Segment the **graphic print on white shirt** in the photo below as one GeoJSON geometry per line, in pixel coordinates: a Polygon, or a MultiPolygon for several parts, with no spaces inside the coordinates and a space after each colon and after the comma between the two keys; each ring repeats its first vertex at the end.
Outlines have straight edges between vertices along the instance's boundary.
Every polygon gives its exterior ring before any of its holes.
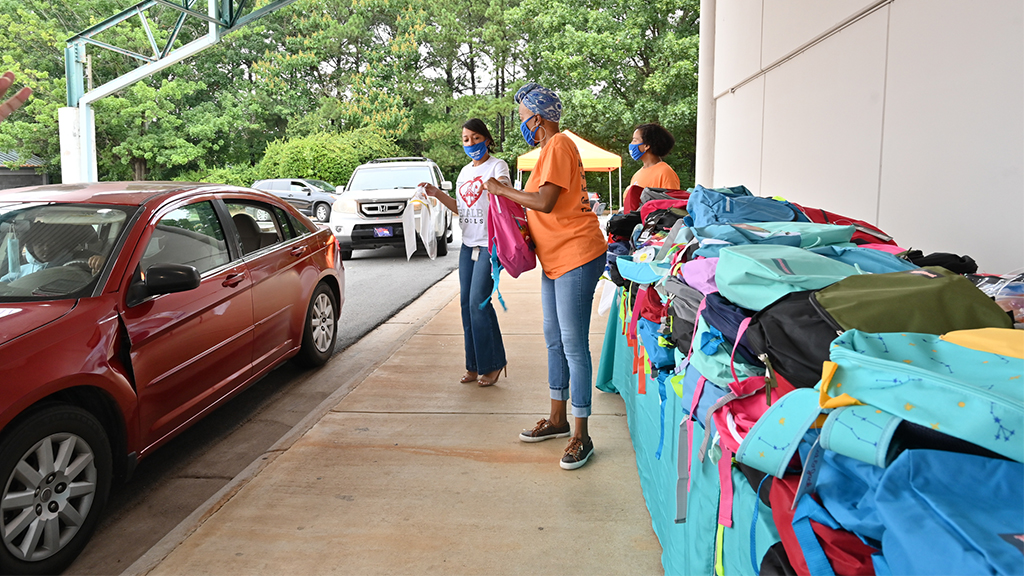
{"type": "Polygon", "coordinates": [[[456,183],[456,197],[459,213],[459,222],[462,229],[462,241],[466,246],[487,247],[487,225],[488,194],[483,188],[483,184],[491,177],[509,180],[509,172],[506,162],[492,156],[487,161],[478,166],[474,166],[470,163],[464,167],[460,173],[456,183]]]}

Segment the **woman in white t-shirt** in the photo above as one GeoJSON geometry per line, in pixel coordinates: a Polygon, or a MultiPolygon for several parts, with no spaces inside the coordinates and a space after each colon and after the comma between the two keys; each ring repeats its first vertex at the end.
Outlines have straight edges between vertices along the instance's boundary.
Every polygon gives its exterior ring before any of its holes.
{"type": "Polygon", "coordinates": [[[437,198],[449,209],[458,214],[462,233],[462,245],[459,260],[459,272],[461,292],[461,305],[466,357],[466,372],[460,381],[466,383],[476,381],[480,387],[495,385],[502,370],[507,364],[503,343],[495,311],[489,300],[481,309],[481,305],[491,294],[493,289],[487,229],[488,196],[483,184],[493,177],[511,186],[508,166],[504,161],[490,155],[493,138],[483,121],[474,118],[463,124],[462,139],[465,152],[473,160],[461,170],[457,180],[455,199],[429,183],[422,183],[428,194],[437,198]]]}

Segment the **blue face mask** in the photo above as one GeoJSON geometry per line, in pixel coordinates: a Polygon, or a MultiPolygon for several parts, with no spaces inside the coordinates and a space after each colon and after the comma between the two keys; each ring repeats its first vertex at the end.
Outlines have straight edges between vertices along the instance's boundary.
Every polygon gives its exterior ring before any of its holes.
{"type": "Polygon", "coordinates": [[[629,153],[633,160],[639,160],[645,153],[639,149],[640,144],[629,144],[629,153]]]}
{"type": "Polygon", "coordinates": [[[472,146],[464,146],[464,151],[472,160],[477,161],[482,159],[488,152],[486,141],[482,141],[472,146]]]}
{"type": "Polygon", "coordinates": [[[527,125],[527,124],[535,115],[522,121],[520,128],[525,141],[530,147],[536,146],[537,143],[535,139],[537,131],[538,131],[540,127],[539,123],[536,129],[530,130],[527,125]]]}

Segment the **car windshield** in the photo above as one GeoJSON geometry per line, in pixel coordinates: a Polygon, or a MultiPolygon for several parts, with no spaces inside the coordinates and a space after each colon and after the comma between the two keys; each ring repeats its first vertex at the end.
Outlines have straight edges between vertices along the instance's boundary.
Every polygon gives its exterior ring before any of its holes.
{"type": "Polygon", "coordinates": [[[348,185],[348,190],[370,190],[414,188],[421,182],[431,182],[431,169],[427,166],[412,166],[382,165],[380,166],[364,167],[355,171],[348,185]]]}
{"type": "Polygon", "coordinates": [[[11,302],[76,298],[88,295],[98,280],[134,208],[108,205],[14,203],[0,205],[0,302],[11,302]]]}
{"type": "Polygon", "coordinates": [[[318,180],[306,180],[310,183],[319,188],[325,192],[332,193],[336,191],[336,187],[324,181],[318,180]]]}

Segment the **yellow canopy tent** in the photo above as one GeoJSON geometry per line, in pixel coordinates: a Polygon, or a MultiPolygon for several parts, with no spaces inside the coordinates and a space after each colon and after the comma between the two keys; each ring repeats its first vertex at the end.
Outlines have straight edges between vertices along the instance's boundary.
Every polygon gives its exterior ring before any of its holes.
{"type": "MultiPolygon", "coordinates": [[[[619,169],[619,187],[620,207],[622,190],[621,181],[621,157],[605,150],[589,142],[568,130],[562,131],[573,140],[579,150],[585,172],[607,172],[609,176],[609,202],[612,198],[611,172],[619,169]]],[[[523,171],[532,171],[535,167],[541,151],[540,147],[517,157],[517,168],[521,180],[523,171]]]]}

